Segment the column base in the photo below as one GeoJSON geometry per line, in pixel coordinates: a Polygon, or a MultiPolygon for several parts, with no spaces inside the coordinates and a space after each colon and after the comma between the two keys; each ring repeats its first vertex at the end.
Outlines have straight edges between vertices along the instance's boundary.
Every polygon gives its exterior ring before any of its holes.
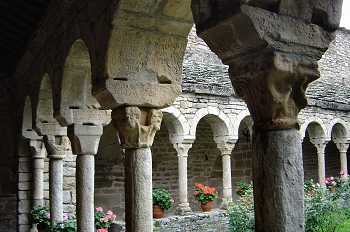
{"type": "Polygon", "coordinates": [[[192,213],[192,209],[189,207],[189,203],[182,203],[181,205],[180,203],[176,209],[176,214],[179,215],[187,215],[191,213],[192,213]]]}
{"type": "Polygon", "coordinates": [[[228,209],[229,201],[232,201],[232,198],[222,198],[222,202],[220,206],[220,210],[221,209],[227,210],[228,209]]]}

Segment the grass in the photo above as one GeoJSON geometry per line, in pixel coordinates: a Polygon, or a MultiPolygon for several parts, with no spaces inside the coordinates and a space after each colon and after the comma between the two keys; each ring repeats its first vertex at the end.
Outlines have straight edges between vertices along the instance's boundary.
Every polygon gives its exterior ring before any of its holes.
{"type": "Polygon", "coordinates": [[[344,223],[344,227],[341,227],[338,232],[350,232],[350,219],[346,220],[344,223]]]}

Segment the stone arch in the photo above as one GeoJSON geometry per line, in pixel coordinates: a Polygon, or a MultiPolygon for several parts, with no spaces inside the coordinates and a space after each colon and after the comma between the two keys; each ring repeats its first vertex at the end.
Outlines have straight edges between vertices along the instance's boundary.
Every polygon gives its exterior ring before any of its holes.
{"type": "MultiPolygon", "coordinates": [[[[238,114],[236,116],[234,122],[233,129],[233,133],[234,137],[238,139],[239,135],[239,130],[242,120],[243,120],[248,116],[250,116],[250,112],[249,112],[248,108],[247,108],[243,110],[238,114]]],[[[250,134],[252,134],[251,127],[250,129],[250,134]]]]}
{"type": "Polygon", "coordinates": [[[166,125],[167,125],[169,134],[169,140],[170,140],[172,144],[177,143],[182,143],[185,138],[186,140],[185,136],[189,134],[189,131],[190,127],[188,122],[184,115],[176,108],[172,106],[164,109],[162,109],[163,115],[163,120],[166,125]]]}
{"type": "Polygon", "coordinates": [[[59,113],[54,115],[61,126],[66,126],[75,123],[86,124],[93,123],[89,121],[97,119],[87,115],[83,118],[76,115],[77,111],[82,111],[92,109],[96,110],[100,108],[100,106],[90,93],[91,87],[91,69],[89,53],[87,48],[82,40],[78,39],[72,46],[67,56],[62,75],[61,97],[59,113]]]}
{"type": "Polygon", "coordinates": [[[233,127],[229,117],[218,108],[216,107],[209,107],[205,108],[202,108],[197,111],[193,117],[190,129],[190,135],[195,137],[196,133],[196,129],[199,122],[203,117],[206,117],[206,119],[210,125],[213,131],[214,137],[215,142],[219,143],[223,140],[233,139],[233,134],[232,129],[233,127]]]}
{"type": "Polygon", "coordinates": [[[187,37],[192,26],[193,22],[190,6],[191,1],[168,1],[166,2],[158,0],[154,1],[150,0],[141,1],[131,0],[123,0],[118,3],[111,22],[112,28],[108,38],[106,50],[101,52],[106,53],[104,65],[102,65],[103,71],[98,83],[94,84],[93,93],[100,103],[103,108],[114,109],[122,105],[137,105],[143,107],[152,107],[161,108],[170,106],[176,97],[181,93],[182,65],[184,53],[187,43],[187,37]],[[151,94],[144,95],[139,93],[146,91],[151,94]],[[153,97],[163,93],[167,93],[159,97],[153,97]]]}
{"type": "Polygon", "coordinates": [[[330,137],[334,143],[344,143],[348,141],[349,139],[349,134],[348,130],[346,126],[346,122],[343,120],[339,118],[335,118],[337,119],[333,119],[329,125],[330,126],[328,132],[328,137],[330,137]]]}
{"type": "Polygon", "coordinates": [[[329,137],[327,137],[327,130],[325,125],[321,119],[317,117],[309,117],[301,126],[300,131],[302,140],[304,139],[306,132],[307,129],[310,137],[310,140],[320,139],[323,141],[321,142],[327,141],[331,138],[329,137]]]}
{"type": "Polygon", "coordinates": [[[48,74],[49,73],[45,73],[42,78],[41,83],[39,88],[38,101],[35,114],[35,119],[34,123],[33,128],[39,135],[42,135],[41,126],[43,124],[48,123],[52,124],[53,123],[57,123],[53,116],[53,102],[52,87],[50,78],[48,74]]]}

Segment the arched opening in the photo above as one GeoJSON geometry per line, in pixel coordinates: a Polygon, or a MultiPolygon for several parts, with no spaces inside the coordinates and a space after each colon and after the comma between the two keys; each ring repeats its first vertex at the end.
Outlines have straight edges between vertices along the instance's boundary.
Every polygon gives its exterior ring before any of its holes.
{"type": "Polygon", "coordinates": [[[237,185],[236,183],[240,181],[247,182],[252,181],[252,130],[253,122],[252,117],[249,115],[243,118],[240,123],[238,133],[238,139],[232,152],[231,158],[232,168],[232,178],[233,200],[239,200],[238,196],[236,195],[237,185]]]}

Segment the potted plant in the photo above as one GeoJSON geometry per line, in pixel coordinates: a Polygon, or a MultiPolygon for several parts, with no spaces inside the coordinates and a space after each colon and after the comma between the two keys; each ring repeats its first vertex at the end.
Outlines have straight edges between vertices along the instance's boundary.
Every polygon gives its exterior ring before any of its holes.
{"type": "Polygon", "coordinates": [[[251,183],[240,181],[235,183],[238,185],[237,186],[237,189],[236,194],[241,197],[249,194],[253,191],[253,185],[251,181],[251,183]]]}
{"type": "Polygon", "coordinates": [[[33,223],[36,223],[38,231],[50,231],[50,210],[49,208],[45,206],[37,205],[38,206],[34,206],[32,210],[30,212],[32,219],[33,223]]]}
{"type": "Polygon", "coordinates": [[[212,201],[218,198],[218,192],[214,190],[216,189],[209,186],[204,186],[204,185],[199,183],[195,183],[196,190],[194,191],[194,195],[199,202],[200,200],[202,209],[205,212],[210,212],[212,208],[212,201]]]}
{"type": "Polygon", "coordinates": [[[94,216],[95,220],[95,224],[96,232],[108,232],[108,229],[112,223],[116,218],[116,215],[110,210],[107,211],[107,213],[103,212],[103,208],[101,207],[97,207],[94,216]]]}
{"type": "Polygon", "coordinates": [[[328,189],[332,192],[330,193],[335,193],[337,187],[341,187],[343,182],[344,182],[344,173],[342,170],[340,173],[340,177],[336,177],[330,176],[332,177],[327,177],[324,182],[327,188],[328,189]]]}
{"type": "Polygon", "coordinates": [[[153,211],[153,217],[156,218],[160,218],[163,216],[164,212],[164,210],[169,210],[174,202],[169,191],[168,191],[163,188],[156,188],[152,191],[153,211]]]}
{"type": "Polygon", "coordinates": [[[51,229],[51,232],[76,232],[77,230],[77,222],[75,217],[71,218],[73,219],[68,219],[67,215],[65,214],[64,213],[63,218],[65,220],[56,223],[51,229]]]}

